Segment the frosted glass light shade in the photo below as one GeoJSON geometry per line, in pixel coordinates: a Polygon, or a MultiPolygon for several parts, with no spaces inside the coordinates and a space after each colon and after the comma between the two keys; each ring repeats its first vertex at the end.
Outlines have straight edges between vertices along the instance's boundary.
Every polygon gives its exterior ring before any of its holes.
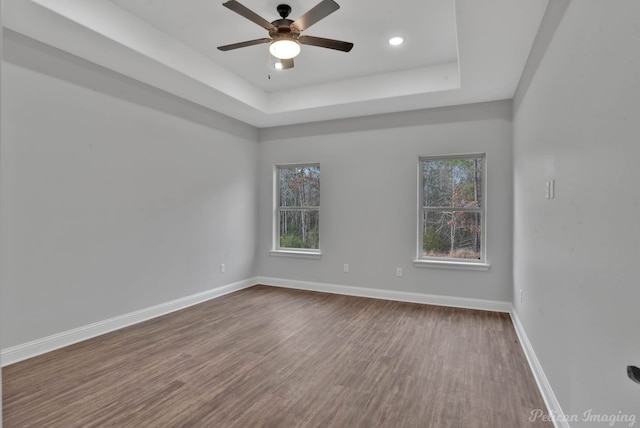
{"type": "Polygon", "coordinates": [[[282,59],[288,59],[293,58],[299,54],[301,49],[299,43],[295,41],[291,40],[279,40],[271,43],[269,50],[272,55],[277,58],[282,59]]]}

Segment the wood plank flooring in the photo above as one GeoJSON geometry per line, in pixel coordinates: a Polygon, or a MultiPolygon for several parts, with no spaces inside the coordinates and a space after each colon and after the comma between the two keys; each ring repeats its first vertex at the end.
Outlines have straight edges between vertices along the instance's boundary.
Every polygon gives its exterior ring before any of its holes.
{"type": "Polygon", "coordinates": [[[3,427],[457,427],[504,427],[553,426],[541,421],[529,422],[530,411],[545,407],[507,314],[405,303],[257,286],[3,368],[3,427]]]}

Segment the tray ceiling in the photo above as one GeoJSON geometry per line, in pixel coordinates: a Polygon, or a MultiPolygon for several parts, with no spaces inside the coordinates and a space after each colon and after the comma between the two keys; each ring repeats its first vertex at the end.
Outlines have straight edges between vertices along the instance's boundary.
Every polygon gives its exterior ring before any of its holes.
{"type": "MultiPolygon", "coordinates": [[[[355,46],[349,54],[305,45],[292,70],[274,70],[269,60],[268,45],[259,45],[228,52],[217,51],[216,46],[268,36],[264,29],[223,7],[223,1],[200,0],[5,0],[4,25],[13,30],[123,74],[258,127],[264,127],[512,98],[547,5],[547,0],[399,0],[392,2],[377,0],[337,0],[341,8],[307,30],[305,34],[354,42],[355,46]],[[394,35],[401,35],[406,42],[399,46],[391,46],[386,42],[394,35]]],[[[268,20],[277,19],[277,0],[240,0],[243,4],[268,20]]],[[[290,0],[294,20],[320,1],[290,0]]]]}

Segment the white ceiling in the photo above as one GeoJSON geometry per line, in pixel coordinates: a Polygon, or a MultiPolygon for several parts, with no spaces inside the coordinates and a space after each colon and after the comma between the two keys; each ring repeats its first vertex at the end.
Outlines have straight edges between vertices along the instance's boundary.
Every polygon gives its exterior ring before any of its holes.
{"type": "MultiPolygon", "coordinates": [[[[155,1],[143,0],[110,0],[114,3],[265,91],[271,92],[345,79],[390,72],[399,69],[406,70],[438,64],[457,62],[457,51],[454,4],[452,0],[437,0],[414,2],[408,14],[401,17],[404,11],[394,1],[370,0],[365,3],[343,1],[340,9],[311,27],[304,34],[349,41],[356,45],[349,54],[307,45],[295,60],[296,69],[275,71],[269,64],[268,45],[260,45],[227,52],[217,51],[216,46],[267,37],[268,31],[221,6],[223,0],[155,1]],[[402,35],[408,42],[403,46],[394,48],[386,42],[392,35],[402,35]]],[[[321,0],[239,0],[269,21],[279,18],[275,7],[282,1],[292,7],[290,18],[294,20],[321,0]]]]}
{"type": "MultiPolygon", "coordinates": [[[[217,46],[269,36],[266,30],[222,6],[222,0],[5,0],[4,26],[136,79],[258,127],[273,126],[512,98],[548,2],[543,0],[337,0],[341,8],[307,30],[304,34],[353,42],[355,47],[348,53],[305,45],[292,70],[275,70],[270,66],[267,43],[227,52],[216,50],[217,46]],[[407,41],[399,47],[388,46],[387,39],[399,34],[407,41]]],[[[238,0],[269,21],[277,19],[276,5],[284,1],[292,7],[291,19],[296,19],[321,0],[238,0]]]]}

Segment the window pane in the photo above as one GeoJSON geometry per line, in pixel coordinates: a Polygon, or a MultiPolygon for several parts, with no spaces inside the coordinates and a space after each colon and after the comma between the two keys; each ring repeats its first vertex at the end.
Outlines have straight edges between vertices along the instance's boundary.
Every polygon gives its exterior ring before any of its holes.
{"type": "Polygon", "coordinates": [[[315,249],[319,248],[318,210],[288,210],[280,212],[280,248],[292,248],[315,249]]]}
{"type": "Polygon", "coordinates": [[[461,259],[481,259],[481,214],[477,212],[447,211],[425,211],[423,215],[423,257],[441,257],[461,259]]]}
{"type": "Polygon", "coordinates": [[[279,204],[282,207],[316,207],[320,205],[319,181],[320,175],[320,167],[316,165],[314,166],[306,166],[286,168],[278,168],[279,204]]]}
{"type": "Polygon", "coordinates": [[[423,185],[423,207],[449,207],[472,208],[481,206],[481,200],[483,157],[478,157],[461,159],[428,159],[422,161],[423,185]]]}

